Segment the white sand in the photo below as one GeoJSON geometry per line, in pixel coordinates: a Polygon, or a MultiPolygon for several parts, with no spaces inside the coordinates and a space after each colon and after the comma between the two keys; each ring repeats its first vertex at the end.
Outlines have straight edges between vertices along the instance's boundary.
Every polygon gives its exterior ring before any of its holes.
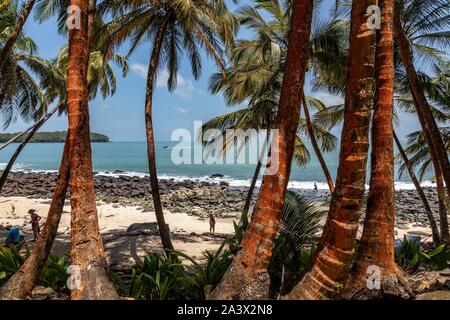
{"type": "MultiPolygon", "coordinates": [[[[145,234],[126,236],[126,230],[130,225],[157,222],[153,212],[143,213],[134,206],[125,207],[99,202],[97,205],[100,228],[109,262],[113,266],[121,267],[129,265],[149,252],[162,250],[159,236],[145,234]]],[[[220,237],[212,237],[209,233],[209,219],[204,219],[199,217],[165,211],[166,222],[174,234],[173,239],[175,250],[183,252],[197,259],[201,259],[204,250],[216,250],[224,240],[220,237]]],[[[12,225],[20,227],[24,231],[27,241],[33,238],[30,223],[30,219],[27,213],[30,208],[34,208],[43,218],[40,225],[44,223],[50,204],[50,199],[30,199],[23,197],[0,197],[0,226],[12,225]]],[[[66,201],[53,252],[60,255],[69,253],[70,245],[70,203],[66,201]]],[[[216,234],[224,236],[234,233],[233,218],[216,218],[216,234]]]]}
{"type": "MultiPolygon", "coordinates": [[[[113,267],[119,268],[126,267],[145,256],[147,252],[162,251],[159,236],[142,233],[137,235],[126,235],[127,228],[134,224],[142,224],[156,221],[155,217],[153,212],[143,213],[134,206],[127,207],[99,202],[97,206],[98,210],[100,229],[102,234],[109,263],[113,267]]],[[[215,251],[223,241],[223,237],[212,237],[209,233],[209,220],[195,216],[165,211],[165,218],[173,234],[173,242],[175,250],[183,252],[196,259],[201,259],[204,251],[208,250],[215,251]]],[[[50,199],[30,199],[23,197],[0,197],[0,225],[4,226],[9,225],[18,226],[24,231],[27,240],[33,239],[28,213],[29,208],[34,208],[43,218],[41,226],[43,225],[50,203],[50,199]]],[[[53,252],[59,255],[69,254],[70,248],[70,203],[66,201],[53,252]]],[[[410,224],[406,230],[396,228],[396,239],[403,239],[403,235],[417,233],[421,235],[422,241],[432,241],[430,228],[416,227],[410,224]]],[[[216,234],[223,236],[234,234],[233,218],[216,218],[216,234]]],[[[358,231],[358,239],[362,233],[362,224],[358,231]]],[[[322,223],[326,220],[324,216],[322,223]]],[[[32,246],[31,240],[28,244],[32,246]]]]}

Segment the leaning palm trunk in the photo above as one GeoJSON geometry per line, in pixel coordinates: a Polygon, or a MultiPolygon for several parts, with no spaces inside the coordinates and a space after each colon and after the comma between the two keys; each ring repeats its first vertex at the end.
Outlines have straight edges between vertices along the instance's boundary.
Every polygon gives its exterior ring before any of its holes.
{"type": "Polygon", "coordinates": [[[439,167],[439,171],[435,169],[436,183],[438,198],[439,209],[440,225],[441,241],[446,244],[450,244],[449,225],[447,216],[448,214],[447,200],[442,173],[439,167]]]}
{"type": "Polygon", "coordinates": [[[24,25],[30,14],[35,3],[35,0],[29,0],[24,7],[22,12],[12,32],[0,53],[0,74],[2,73],[8,57],[13,49],[14,46],[19,36],[22,31],[24,25]]]}
{"type": "Polygon", "coordinates": [[[262,166],[262,162],[266,152],[269,136],[269,134],[267,134],[267,139],[264,140],[263,146],[261,152],[260,157],[257,164],[251,183],[244,206],[242,215],[241,220],[241,225],[243,222],[243,218],[248,216],[249,211],[254,192],[256,185],[262,166]]]}
{"type": "Polygon", "coordinates": [[[303,97],[303,105],[305,113],[306,125],[309,137],[315,153],[318,159],[328,184],[331,195],[334,191],[334,183],[322,154],[322,153],[317,142],[314,132],[312,128],[310,116],[308,108],[305,97],[303,97]]]}
{"type": "Polygon", "coordinates": [[[58,174],[58,179],[48,214],[42,231],[30,255],[21,267],[7,282],[0,290],[0,299],[11,300],[22,299],[26,299],[30,298],[33,289],[40,275],[50,253],[57,231],[63,210],[69,182],[69,148],[68,139],[66,136],[66,141],[58,174]]]}
{"type": "Polygon", "coordinates": [[[376,94],[372,126],[372,143],[370,187],[363,232],[360,242],[356,260],[353,265],[347,285],[345,296],[351,299],[358,299],[362,300],[390,298],[394,297],[406,299],[413,295],[402,272],[397,266],[395,260],[395,238],[394,234],[395,214],[394,167],[393,122],[394,99],[393,95],[394,87],[394,53],[393,22],[394,0],[380,0],[379,4],[381,11],[381,28],[377,33],[376,62],[376,94]],[[375,268],[380,276],[378,284],[368,285],[368,274],[375,272],[370,268],[375,268]]]}
{"type": "Polygon", "coordinates": [[[267,270],[271,257],[275,238],[279,228],[279,219],[283,206],[290,173],[297,127],[300,119],[300,111],[306,66],[308,60],[309,40],[311,25],[313,4],[313,0],[293,1],[292,8],[291,28],[284,76],[275,128],[279,130],[279,136],[274,138],[272,146],[272,156],[278,159],[278,172],[264,175],[258,198],[255,207],[252,219],[241,243],[241,249],[234,259],[230,267],[218,285],[209,297],[211,299],[256,299],[268,297],[269,289],[269,278],[267,270]]]}
{"type": "Polygon", "coordinates": [[[37,130],[32,130],[34,131],[29,132],[25,139],[24,140],[18,147],[9,161],[7,165],[3,171],[2,175],[0,178],[0,194],[8,176],[15,162],[23,149],[29,141],[30,141],[34,134],[37,130]]]}
{"type": "Polygon", "coordinates": [[[169,254],[174,248],[170,238],[170,230],[168,225],[166,224],[162,207],[161,202],[158,181],[156,163],[154,139],[152,116],[153,92],[154,80],[158,67],[163,39],[169,22],[172,16],[170,12],[164,17],[164,20],[155,38],[148,71],[146,93],[145,114],[147,141],[148,162],[152,195],[155,213],[164,250],[169,254]]]}
{"type": "Polygon", "coordinates": [[[410,177],[422,202],[429,221],[430,227],[432,231],[433,243],[437,246],[441,243],[438,227],[431,208],[424,192],[409,160],[395,132],[394,132],[393,136],[395,141],[401,157],[408,171],[410,177]]]}
{"type": "Polygon", "coordinates": [[[352,4],[349,57],[349,74],[347,78],[344,117],[338,172],[327,221],[319,244],[313,267],[287,297],[291,299],[326,299],[333,298],[339,295],[346,280],[352,259],[354,255],[354,247],[365,188],[367,162],[369,142],[368,138],[373,96],[375,52],[374,48],[375,40],[375,30],[370,30],[367,24],[369,16],[366,12],[368,7],[377,4],[377,0],[354,0],[352,4]]]}
{"type": "Polygon", "coordinates": [[[450,198],[450,163],[445,145],[442,138],[440,131],[430,109],[424,92],[421,87],[414,65],[412,58],[412,54],[408,39],[406,37],[402,27],[399,13],[396,11],[394,20],[395,30],[395,34],[398,44],[402,61],[406,71],[409,84],[416,110],[430,150],[430,154],[434,167],[440,166],[446,186],[448,195],[450,198]]]}
{"type": "Polygon", "coordinates": [[[74,28],[69,31],[69,57],[67,77],[67,103],[69,123],[68,138],[70,153],[70,183],[72,212],[71,217],[71,254],[72,264],[77,268],[75,277],[79,280],[73,287],[71,291],[71,298],[75,300],[92,299],[117,299],[118,297],[115,287],[109,277],[107,262],[99,229],[93,178],[91,152],[89,120],[87,75],[90,49],[89,22],[88,13],[95,13],[95,1],[81,0],[71,0],[71,5],[79,8],[81,25],[79,29],[74,28]]]}
{"type": "Polygon", "coordinates": [[[37,124],[35,123],[30,127],[23,131],[19,133],[6,142],[0,146],[0,150],[2,150],[7,147],[11,144],[13,143],[24,136],[32,130],[37,124]]]}
{"type": "Polygon", "coordinates": [[[24,141],[20,143],[20,144],[11,158],[2,174],[0,178],[0,194],[8,176],[15,162],[23,149],[27,145],[34,135],[42,126],[59,108],[59,106],[57,106],[49,113],[45,117],[40,120],[28,131],[24,141]]]}

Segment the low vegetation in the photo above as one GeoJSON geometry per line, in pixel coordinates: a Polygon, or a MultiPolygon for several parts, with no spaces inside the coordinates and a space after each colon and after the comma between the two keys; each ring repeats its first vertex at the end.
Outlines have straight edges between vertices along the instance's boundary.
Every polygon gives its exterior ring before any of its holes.
{"type": "MultiPolygon", "coordinates": [[[[61,131],[57,132],[38,132],[31,138],[30,143],[64,143],[66,138],[67,132],[65,131],[61,131]]],[[[106,135],[101,134],[92,132],[91,135],[91,142],[100,142],[105,143],[110,141],[106,135]]],[[[4,143],[8,141],[20,133],[0,133],[0,143],[4,143]]],[[[20,143],[24,141],[25,137],[20,137],[14,142],[20,143]]]]}

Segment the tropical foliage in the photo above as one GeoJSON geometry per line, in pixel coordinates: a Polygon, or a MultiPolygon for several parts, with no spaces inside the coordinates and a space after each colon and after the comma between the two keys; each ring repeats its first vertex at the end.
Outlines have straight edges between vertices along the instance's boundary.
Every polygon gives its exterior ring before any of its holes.
{"type": "MultiPolygon", "coordinates": [[[[445,269],[449,256],[450,233],[448,220],[450,189],[450,65],[448,53],[450,46],[450,5],[448,0],[369,0],[335,1],[334,13],[327,19],[321,17],[322,1],[256,0],[248,2],[217,0],[98,0],[35,0],[21,1],[10,0],[0,3],[0,122],[5,129],[20,119],[34,124],[22,133],[0,134],[0,142],[21,142],[0,177],[0,191],[16,159],[29,142],[66,142],[44,232],[32,250],[0,247],[0,295],[10,298],[29,298],[34,285],[39,284],[67,294],[68,267],[70,263],[95,267],[81,274],[82,287],[70,291],[72,299],[116,299],[119,295],[141,300],[251,298],[333,299],[337,298],[368,299],[390,297],[409,298],[413,295],[403,271],[412,274],[421,269],[445,269]],[[252,134],[229,137],[220,152],[241,151],[268,130],[279,129],[281,136],[266,136],[239,223],[234,221],[234,235],[214,251],[206,251],[200,260],[175,250],[160,199],[154,131],[161,123],[154,123],[155,89],[159,76],[166,74],[168,91],[176,90],[181,65],[186,63],[194,79],[201,79],[204,56],[209,57],[217,71],[209,76],[209,92],[223,97],[228,107],[239,107],[207,121],[201,131],[225,134],[230,128],[252,134]],[[148,65],[143,113],[152,199],[164,253],[150,252],[128,270],[109,274],[98,222],[90,141],[108,141],[107,137],[90,132],[89,102],[100,96],[104,98],[115,95],[119,84],[117,70],[124,78],[128,72],[128,60],[142,47],[147,51],[148,65]],[[407,171],[427,212],[435,248],[407,238],[395,243],[394,141],[400,154],[396,156],[400,178],[407,171]],[[293,158],[301,171],[312,160],[312,151],[317,158],[329,187],[331,202],[324,227],[320,222],[325,215],[313,202],[287,189],[293,158]],[[24,26],[33,18],[40,22],[56,18],[58,32],[69,40],[51,59],[41,58],[36,42],[24,32],[24,26]],[[71,259],[50,255],[69,188],[71,199],[71,259]],[[366,266],[374,263],[384,267],[381,282],[396,280],[375,291],[365,289],[366,266]],[[264,175],[260,189],[255,186],[264,168],[262,162],[274,152],[273,138],[278,140],[279,175],[264,175]],[[428,174],[435,175],[439,222],[419,182],[428,174]],[[54,134],[38,131],[56,112],[70,121],[67,131],[54,134]],[[338,148],[338,139],[332,132],[342,125],[338,172],[331,173],[323,155],[338,148]],[[420,127],[409,131],[404,149],[393,128],[406,125],[405,114],[418,120],[420,127]],[[78,6],[83,21],[79,30],[67,30],[68,5],[78,6]],[[381,29],[371,29],[367,22],[367,7],[377,4],[381,9],[381,29]],[[364,224],[362,236],[356,244],[362,209],[364,224]],[[345,100],[341,103],[325,103],[324,95],[331,95],[334,101],[345,100]],[[254,210],[250,210],[253,193],[259,193],[254,210]],[[367,203],[364,202],[366,179],[370,178],[367,203]]],[[[197,136],[205,147],[215,148],[219,141],[213,135],[197,136]]]]}

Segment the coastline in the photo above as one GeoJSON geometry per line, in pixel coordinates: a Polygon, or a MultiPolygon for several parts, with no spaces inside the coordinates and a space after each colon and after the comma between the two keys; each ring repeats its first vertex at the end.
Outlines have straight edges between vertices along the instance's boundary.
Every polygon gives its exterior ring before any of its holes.
{"type": "MultiPolygon", "coordinates": [[[[247,187],[235,187],[217,177],[211,178],[209,182],[189,180],[160,179],[161,197],[165,215],[171,230],[175,248],[200,261],[205,250],[216,250],[225,239],[234,233],[233,222],[238,222],[247,192],[247,187]],[[209,213],[215,213],[217,221],[216,235],[210,235],[208,217],[209,213]]],[[[129,176],[117,172],[109,175],[96,175],[95,180],[100,228],[111,267],[114,271],[124,269],[143,257],[148,251],[162,251],[152,203],[148,177],[129,176]]],[[[34,207],[44,219],[50,205],[51,197],[57,177],[56,173],[36,173],[12,172],[5,185],[0,198],[0,226],[17,225],[27,232],[26,237],[29,241],[32,235],[27,210],[34,207]]],[[[397,213],[395,233],[396,239],[401,240],[404,235],[419,236],[423,242],[431,242],[431,231],[428,225],[428,221],[419,199],[414,190],[396,190],[397,213]]],[[[70,202],[66,200],[63,215],[56,242],[54,252],[60,255],[68,254],[70,245],[70,202]]],[[[324,213],[320,223],[325,223],[330,197],[328,190],[315,191],[306,189],[292,189],[305,197],[316,202],[324,213]]],[[[429,187],[424,189],[437,218],[438,213],[434,187],[429,187]]],[[[363,217],[361,217],[358,237],[361,236],[363,217]]]]}

